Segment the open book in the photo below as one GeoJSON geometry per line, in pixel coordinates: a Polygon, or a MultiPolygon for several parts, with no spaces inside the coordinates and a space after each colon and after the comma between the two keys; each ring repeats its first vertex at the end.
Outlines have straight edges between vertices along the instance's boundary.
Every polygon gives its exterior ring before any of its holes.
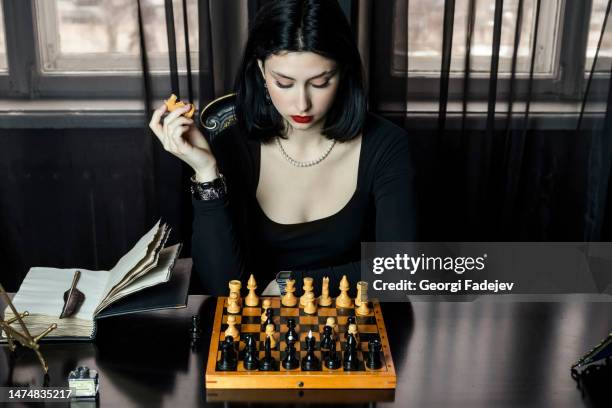
{"type": "MultiPolygon", "coordinates": [[[[23,319],[30,332],[39,333],[54,323],[58,325],[46,338],[59,337],[78,337],[95,338],[95,319],[112,304],[129,295],[147,288],[170,281],[173,266],[181,248],[181,243],[164,249],[170,230],[167,225],[158,223],[136,243],[134,247],[118,261],[110,271],[94,271],[78,268],[63,269],[42,267],[34,267],[30,269],[13,299],[13,303],[18,312],[22,313],[27,310],[30,314],[23,319]],[[76,270],[82,271],[76,288],[85,294],[85,300],[74,315],[59,319],[64,305],[64,292],[70,288],[76,270]]],[[[8,306],[3,313],[6,321],[14,316],[8,306]]]]}

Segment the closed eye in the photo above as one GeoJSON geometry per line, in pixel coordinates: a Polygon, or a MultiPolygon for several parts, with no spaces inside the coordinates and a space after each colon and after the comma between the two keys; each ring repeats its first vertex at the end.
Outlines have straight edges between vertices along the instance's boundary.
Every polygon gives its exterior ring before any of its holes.
{"type": "Polygon", "coordinates": [[[286,89],[291,87],[293,85],[291,84],[285,85],[277,81],[276,80],[276,85],[280,88],[286,89]]]}
{"type": "Polygon", "coordinates": [[[312,84],[313,87],[318,88],[325,88],[329,85],[329,81],[327,81],[322,84],[316,85],[318,84],[312,84]]]}

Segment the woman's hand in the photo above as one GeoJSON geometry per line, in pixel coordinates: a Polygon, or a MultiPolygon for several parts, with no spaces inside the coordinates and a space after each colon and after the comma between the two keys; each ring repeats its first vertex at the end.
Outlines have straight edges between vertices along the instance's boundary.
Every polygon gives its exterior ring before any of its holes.
{"type": "Polygon", "coordinates": [[[186,163],[195,171],[197,180],[201,182],[210,181],[218,177],[217,171],[216,160],[207,141],[194,124],[193,120],[182,116],[183,113],[187,112],[192,108],[189,104],[184,107],[175,110],[167,115],[163,121],[163,125],[160,123],[162,116],[167,110],[166,104],[162,104],[159,108],[154,111],[149,126],[154,133],[163,145],[164,149],[177,157],[186,163]]]}

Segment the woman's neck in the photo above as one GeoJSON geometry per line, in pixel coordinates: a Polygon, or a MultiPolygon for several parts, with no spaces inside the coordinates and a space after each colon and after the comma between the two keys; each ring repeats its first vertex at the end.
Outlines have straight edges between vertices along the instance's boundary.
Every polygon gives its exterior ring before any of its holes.
{"type": "Polygon", "coordinates": [[[321,133],[323,126],[322,122],[306,130],[295,129],[295,128],[289,126],[289,130],[286,133],[287,140],[281,140],[283,145],[296,154],[303,154],[307,155],[313,153],[317,154],[323,149],[327,148],[330,142],[328,138],[321,133]]]}

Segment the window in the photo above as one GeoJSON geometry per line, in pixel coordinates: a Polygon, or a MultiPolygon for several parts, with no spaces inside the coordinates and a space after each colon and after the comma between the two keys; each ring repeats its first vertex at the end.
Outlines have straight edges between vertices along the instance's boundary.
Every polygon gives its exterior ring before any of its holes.
{"type": "Polygon", "coordinates": [[[0,3],[0,73],[8,71],[8,68],[6,52],[5,33],[4,23],[4,19],[2,7],[2,3],[0,3]]]}
{"type": "MultiPolygon", "coordinates": [[[[42,73],[55,74],[63,72],[77,73],[106,71],[110,73],[137,72],[141,70],[138,26],[137,21],[137,3],[133,0],[38,0],[36,12],[38,31],[38,40],[42,73]]],[[[147,49],[152,72],[168,72],[168,54],[164,0],[141,0],[147,49]]],[[[182,0],[173,0],[177,48],[179,67],[185,67],[185,45],[183,31],[182,0]]],[[[198,32],[196,0],[188,0],[188,11],[192,68],[197,69],[198,32]]]]}
{"type": "MultiPolygon", "coordinates": [[[[586,70],[590,71],[593,63],[598,44],[601,34],[607,8],[608,0],[592,0],[592,10],[589,25],[589,32],[586,56],[587,57],[586,66],[586,70]]],[[[598,63],[596,69],[597,72],[605,71],[609,71],[610,62],[612,57],[612,35],[610,35],[610,29],[606,28],[603,37],[600,51],[598,57],[598,63]]],[[[612,19],[608,18],[608,28],[612,23],[612,19]]]]}
{"type": "MultiPolygon", "coordinates": [[[[410,0],[408,8],[408,52],[410,73],[420,76],[439,72],[441,63],[445,0],[410,0]]],[[[495,0],[480,0],[475,2],[475,15],[471,49],[471,72],[475,74],[488,72],[490,68],[495,7],[495,0]]],[[[542,0],[540,21],[535,72],[541,74],[552,74],[554,69],[555,53],[557,41],[556,35],[559,31],[560,0],[542,0]]],[[[503,6],[499,69],[499,73],[510,73],[514,44],[515,25],[517,21],[518,0],[505,0],[503,6]]],[[[466,27],[469,11],[469,0],[456,0],[455,5],[451,67],[451,73],[461,73],[464,69],[466,27]]],[[[535,0],[524,0],[521,38],[518,49],[517,72],[522,73],[529,72],[535,28],[535,0]]],[[[394,37],[394,59],[393,70],[396,75],[405,75],[406,67],[405,47],[406,41],[403,37],[406,31],[399,19],[405,18],[401,2],[396,2],[394,37]]]]}

